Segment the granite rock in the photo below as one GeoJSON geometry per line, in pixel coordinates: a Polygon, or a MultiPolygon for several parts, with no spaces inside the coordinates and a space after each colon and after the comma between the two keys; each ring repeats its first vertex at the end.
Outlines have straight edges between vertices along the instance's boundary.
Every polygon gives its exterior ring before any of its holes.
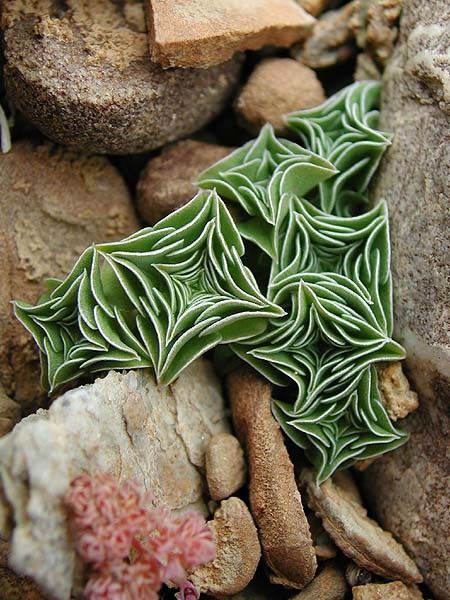
{"type": "Polygon", "coordinates": [[[450,471],[449,437],[450,433],[450,287],[449,269],[450,181],[450,57],[444,49],[450,42],[450,8],[447,0],[404,0],[398,45],[385,71],[380,127],[394,133],[393,143],[382,164],[373,192],[374,198],[386,198],[390,211],[396,337],[407,349],[407,374],[420,399],[420,409],[402,421],[402,427],[411,433],[410,441],[404,447],[379,459],[365,473],[366,492],[372,507],[383,526],[392,531],[414,557],[435,597],[447,600],[450,587],[449,503],[450,471]]]}

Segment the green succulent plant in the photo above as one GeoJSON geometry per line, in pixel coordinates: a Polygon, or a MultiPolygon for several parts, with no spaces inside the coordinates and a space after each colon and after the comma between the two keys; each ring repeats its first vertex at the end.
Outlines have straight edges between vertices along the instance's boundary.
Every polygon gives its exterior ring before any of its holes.
{"type": "Polygon", "coordinates": [[[286,434],[305,451],[316,469],[319,483],[331,475],[336,469],[395,448],[408,438],[391,424],[378,391],[376,363],[404,358],[404,350],[393,340],[392,291],[387,207],[383,201],[368,211],[367,186],[389,141],[389,136],[376,130],[379,83],[363,82],[344,89],[317,108],[288,115],[286,121],[306,148],[292,141],[277,138],[269,124],[262,129],[259,136],[200,174],[198,184],[204,190],[186,205],[157,224],[116,243],[96,245],[86,250],[64,281],[50,280],[48,294],[35,306],[15,302],[16,315],[35,337],[43,359],[43,384],[52,390],[81,374],[115,368],[152,367],[160,383],[171,383],[188,364],[211,348],[224,345],[275,384],[273,412],[286,434]],[[239,204],[241,214],[235,223],[222,199],[239,204]],[[254,256],[263,274],[261,287],[249,267],[254,256]]]}

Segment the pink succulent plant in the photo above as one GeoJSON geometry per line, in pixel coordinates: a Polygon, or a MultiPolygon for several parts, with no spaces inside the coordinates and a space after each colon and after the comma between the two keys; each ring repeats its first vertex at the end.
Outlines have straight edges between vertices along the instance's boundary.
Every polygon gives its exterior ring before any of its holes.
{"type": "Polygon", "coordinates": [[[73,479],[65,498],[74,536],[76,549],[81,558],[91,566],[91,575],[85,590],[86,600],[155,600],[163,583],[180,588],[178,597],[182,600],[197,600],[199,595],[193,584],[186,579],[186,574],[195,567],[213,560],[215,556],[215,546],[213,536],[204,519],[200,514],[193,511],[175,515],[166,507],[155,507],[152,495],[142,490],[138,485],[131,482],[118,483],[108,475],[91,476],[86,474],[73,479]]]}

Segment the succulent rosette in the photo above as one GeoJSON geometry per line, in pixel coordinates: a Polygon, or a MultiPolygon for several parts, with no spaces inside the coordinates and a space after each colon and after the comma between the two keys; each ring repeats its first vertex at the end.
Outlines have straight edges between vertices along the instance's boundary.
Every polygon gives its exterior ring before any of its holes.
{"type": "Polygon", "coordinates": [[[215,192],[204,192],[197,195],[192,201],[151,228],[145,229],[119,242],[96,245],[86,250],[64,282],[51,280],[49,293],[35,307],[18,302],[15,306],[16,315],[35,337],[43,358],[43,383],[50,391],[83,373],[119,368],[153,367],[159,381],[167,385],[193,360],[216,345],[246,339],[262,332],[266,328],[269,318],[283,314],[283,310],[266,299],[259,289],[250,270],[241,261],[245,246],[227,209],[215,192]]]}
{"type": "Polygon", "coordinates": [[[194,358],[219,345],[225,345],[275,385],[273,411],[285,433],[308,454],[321,482],[339,468],[400,446],[408,437],[393,426],[383,405],[377,383],[376,363],[404,359],[404,349],[392,339],[393,322],[388,213],[383,200],[368,210],[368,185],[391,138],[377,129],[380,86],[375,81],[352,84],[316,108],[291,114],[285,119],[304,145],[276,137],[270,124],[262,128],[260,135],[200,174],[197,184],[207,190],[155,225],[118,242],[96,245],[86,250],[64,281],[50,280],[48,294],[35,306],[16,302],[16,315],[35,337],[43,358],[43,382],[51,390],[79,375],[114,368],[152,367],[159,382],[169,384],[194,358]],[[240,209],[236,224],[223,201],[236,203],[240,209]],[[258,282],[248,265],[258,264],[258,282]]]}

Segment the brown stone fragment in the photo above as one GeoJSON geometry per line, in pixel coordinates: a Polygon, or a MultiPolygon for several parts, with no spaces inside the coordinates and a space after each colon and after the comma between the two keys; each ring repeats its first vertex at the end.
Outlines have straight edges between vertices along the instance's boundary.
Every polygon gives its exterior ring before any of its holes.
{"type": "Polygon", "coordinates": [[[399,581],[383,584],[370,584],[362,586],[353,587],[353,600],[422,600],[423,598],[422,594],[416,586],[408,586],[399,581]]]}
{"type": "Polygon", "coordinates": [[[20,419],[21,415],[21,408],[19,404],[11,399],[5,392],[0,382],[0,437],[1,437],[8,433],[20,419]]]}
{"type": "Polygon", "coordinates": [[[294,46],[292,53],[295,58],[304,64],[314,69],[319,69],[331,67],[341,64],[347,61],[356,54],[356,46],[354,40],[354,34],[349,24],[349,20],[353,12],[353,0],[339,9],[326,12],[321,16],[314,26],[311,34],[305,42],[303,46],[294,46]]]}
{"type": "Polygon", "coordinates": [[[0,599],[5,600],[45,600],[49,597],[43,595],[35,584],[29,579],[18,575],[8,567],[9,544],[5,542],[0,542],[0,599]]]}
{"type": "Polygon", "coordinates": [[[236,497],[232,497],[227,500],[222,501],[212,520],[208,524],[213,533],[216,544],[216,557],[214,561],[198,568],[190,575],[190,579],[202,593],[207,593],[214,597],[230,596],[241,591],[250,583],[255,573],[260,559],[261,551],[256,528],[249,510],[243,501],[236,497]]]}
{"type": "Polygon", "coordinates": [[[346,597],[347,587],[345,578],[341,570],[335,565],[331,563],[325,565],[321,571],[307,587],[299,593],[290,598],[290,600],[342,600],[346,597]]]}
{"type": "Polygon", "coordinates": [[[377,523],[367,516],[367,511],[358,503],[354,501],[330,479],[319,486],[316,485],[312,472],[306,469],[302,472],[301,480],[306,489],[309,507],[322,519],[323,526],[340,549],[359,566],[388,579],[400,579],[406,582],[421,582],[422,578],[415,564],[389,532],[382,530],[377,523]]]}
{"type": "Polygon", "coordinates": [[[284,134],[287,129],[283,120],[283,116],[293,111],[310,108],[322,103],[325,99],[325,94],[323,88],[314,71],[292,59],[286,58],[269,58],[260,62],[252,73],[235,102],[234,109],[249,132],[256,133],[267,122],[271,123],[278,134],[284,134]]]}
{"type": "Polygon", "coordinates": [[[81,156],[46,143],[38,145],[23,141],[14,143],[11,151],[1,157],[0,164],[0,271],[3,275],[0,279],[0,380],[7,394],[16,400],[27,413],[44,397],[40,386],[38,353],[31,336],[13,316],[11,299],[35,302],[44,291],[44,280],[48,277],[63,277],[68,273],[81,253],[92,243],[120,239],[139,228],[126,185],[118,172],[105,158],[81,156]]]}
{"type": "Polygon", "coordinates": [[[410,413],[417,409],[419,403],[417,394],[410,389],[409,383],[402,370],[402,364],[398,362],[379,365],[377,368],[378,374],[378,383],[381,394],[381,399],[390,417],[393,421],[404,418],[410,413]]]}
{"type": "Polygon", "coordinates": [[[150,53],[153,61],[165,67],[206,67],[222,63],[230,58],[238,51],[261,48],[266,45],[289,47],[294,43],[305,38],[314,23],[314,18],[291,0],[200,0],[146,0],[148,6],[150,41],[150,53]]]}
{"type": "Polygon", "coordinates": [[[309,527],[303,508],[301,498],[295,480],[293,467],[286,449],[281,431],[271,412],[271,387],[269,383],[250,369],[243,369],[230,375],[228,379],[228,389],[235,429],[241,442],[246,447],[249,470],[249,489],[250,507],[258,529],[264,557],[267,565],[277,577],[287,580],[291,586],[302,588],[313,579],[317,564],[309,527]]]}
{"type": "Polygon", "coordinates": [[[246,467],[243,450],[237,438],[231,434],[224,432],[215,435],[211,438],[206,450],[205,458],[206,476],[208,487],[210,497],[214,500],[222,500],[229,497],[242,487],[246,480],[246,467]]]}
{"type": "Polygon", "coordinates": [[[193,133],[219,114],[228,101],[238,81],[242,59],[238,57],[209,69],[163,69],[149,59],[143,0],[64,0],[8,0],[2,4],[5,62],[4,77],[9,97],[34,125],[54,141],[87,153],[128,154],[152,150],[193,133]]]}
{"type": "Polygon", "coordinates": [[[191,140],[183,140],[164,149],[160,155],[150,160],[140,178],[137,189],[137,207],[140,215],[146,223],[152,225],[191,199],[199,189],[193,183],[201,172],[212,164],[223,158],[233,151],[233,148],[191,140]]]}
{"type": "Polygon", "coordinates": [[[296,0],[304,9],[315,17],[322,13],[332,2],[332,0],[296,0]]]}

